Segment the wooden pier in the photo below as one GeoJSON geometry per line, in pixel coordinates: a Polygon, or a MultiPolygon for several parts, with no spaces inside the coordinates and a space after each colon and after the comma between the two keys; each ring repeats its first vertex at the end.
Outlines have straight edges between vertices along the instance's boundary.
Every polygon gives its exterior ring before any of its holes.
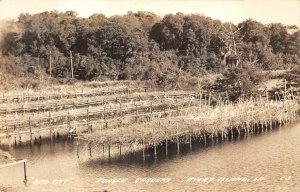
{"type": "Polygon", "coordinates": [[[211,142],[219,142],[224,140],[256,133],[263,132],[284,124],[293,122],[297,118],[300,107],[298,101],[273,102],[271,101],[244,101],[244,102],[213,107],[206,105],[198,105],[192,106],[183,111],[178,115],[161,118],[142,123],[136,123],[121,127],[115,127],[108,129],[101,129],[91,133],[87,133],[79,135],[79,140],[89,144],[89,148],[108,148],[109,158],[113,155],[112,148],[115,148],[114,154],[119,155],[117,150],[121,145],[125,156],[127,152],[138,151],[143,151],[143,159],[145,159],[144,154],[144,150],[152,148],[154,151],[154,156],[156,157],[158,147],[165,147],[166,155],[168,152],[168,145],[172,144],[176,144],[178,153],[180,152],[180,147],[181,143],[188,143],[192,148],[192,140],[197,140],[204,143],[211,142]]]}
{"type": "MultiPolygon", "coordinates": [[[[44,101],[29,101],[31,102],[21,101],[8,106],[14,107],[3,107],[7,104],[0,105],[0,113],[6,111],[1,115],[0,122],[0,140],[7,140],[11,143],[19,143],[27,141],[33,142],[42,138],[55,138],[56,135],[62,135],[67,134],[72,130],[76,129],[77,133],[89,130],[95,130],[98,128],[107,128],[141,122],[155,118],[164,118],[171,115],[177,114],[191,106],[198,105],[199,95],[191,92],[178,91],[176,92],[144,92],[138,91],[125,95],[110,95],[102,97],[97,97],[92,99],[88,96],[78,101],[74,101],[72,98],[68,100],[62,99],[58,100],[53,104],[48,106],[44,101]]],[[[141,90],[137,88],[134,90],[141,90]]]]}
{"type": "Polygon", "coordinates": [[[217,100],[213,100],[210,93],[206,93],[186,91],[160,92],[145,90],[138,88],[122,86],[121,88],[111,88],[109,94],[103,95],[103,89],[98,93],[89,94],[91,90],[72,95],[67,98],[60,96],[56,98],[44,94],[44,100],[28,99],[17,102],[7,99],[8,102],[0,103],[0,143],[19,145],[25,142],[36,143],[47,137],[52,141],[64,134],[72,138],[76,137],[81,144],[85,144],[92,155],[93,148],[101,148],[108,153],[109,159],[116,155],[121,156],[131,151],[142,151],[144,160],[145,150],[152,148],[155,158],[163,145],[168,155],[168,146],[175,144],[179,154],[181,143],[188,143],[192,149],[192,141],[197,140],[204,143],[214,142],[259,132],[294,121],[298,115],[299,101],[295,100],[271,101],[260,98],[236,103],[231,103],[225,98],[219,96],[217,100]],[[133,90],[124,94],[124,90],[133,90]],[[121,91],[119,95],[116,90],[121,91]]]}

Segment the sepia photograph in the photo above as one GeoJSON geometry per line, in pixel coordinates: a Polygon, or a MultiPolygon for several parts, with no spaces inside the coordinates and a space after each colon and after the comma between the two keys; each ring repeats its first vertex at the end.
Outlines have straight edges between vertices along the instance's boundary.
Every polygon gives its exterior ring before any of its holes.
{"type": "Polygon", "coordinates": [[[0,192],[296,192],[300,190],[300,0],[4,0],[0,0],[0,192]]]}

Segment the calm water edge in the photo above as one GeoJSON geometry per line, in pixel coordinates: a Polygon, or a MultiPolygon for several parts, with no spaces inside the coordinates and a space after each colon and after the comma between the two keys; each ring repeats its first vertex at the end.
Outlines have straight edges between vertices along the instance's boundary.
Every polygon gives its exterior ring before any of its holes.
{"type": "Polygon", "coordinates": [[[181,191],[284,191],[293,192],[300,191],[300,121],[294,124],[285,126],[262,134],[250,136],[237,140],[204,146],[194,141],[191,150],[189,144],[180,146],[181,153],[177,155],[176,146],[170,146],[168,155],[165,154],[165,148],[158,148],[158,159],[154,158],[151,150],[147,151],[146,161],[143,162],[141,153],[132,154],[121,160],[116,159],[109,163],[107,160],[99,160],[103,153],[101,149],[93,149],[93,157],[90,159],[88,149],[80,148],[78,159],[76,147],[73,142],[61,141],[54,144],[44,143],[40,145],[11,147],[7,149],[16,158],[27,159],[27,172],[28,180],[27,184],[23,184],[23,165],[0,169],[0,190],[17,191],[49,192],[72,191],[89,191],[93,192],[104,191],[126,191],[130,192],[141,191],[181,191]]]}

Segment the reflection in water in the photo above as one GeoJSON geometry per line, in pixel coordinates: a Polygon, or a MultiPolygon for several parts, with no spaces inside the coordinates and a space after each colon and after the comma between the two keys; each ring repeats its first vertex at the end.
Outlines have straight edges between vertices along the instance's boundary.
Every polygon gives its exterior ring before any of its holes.
{"type": "Polygon", "coordinates": [[[23,179],[23,171],[21,165],[0,170],[0,183],[6,187],[20,191],[102,191],[106,190],[111,191],[234,191],[252,191],[256,190],[267,191],[300,191],[300,123],[293,125],[289,125],[270,132],[233,141],[226,141],[221,144],[211,144],[206,148],[201,143],[194,141],[191,150],[189,144],[181,146],[179,156],[175,145],[168,148],[168,156],[163,147],[158,148],[158,157],[154,158],[152,149],[147,150],[146,161],[142,160],[142,153],[132,153],[125,157],[116,157],[109,162],[107,158],[103,160],[102,149],[93,149],[93,158],[89,158],[89,151],[85,149],[79,149],[79,160],[77,156],[76,146],[71,142],[64,141],[52,144],[44,144],[35,147],[25,146],[8,149],[17,158],[28,158],[28,183],[24,186],[23,179]]]}

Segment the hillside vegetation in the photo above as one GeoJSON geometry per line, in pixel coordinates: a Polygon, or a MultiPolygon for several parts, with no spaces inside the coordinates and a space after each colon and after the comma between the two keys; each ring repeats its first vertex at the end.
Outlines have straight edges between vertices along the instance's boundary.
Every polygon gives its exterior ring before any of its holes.
{"type": "Polygon", "coordinates": [[[170,89],[205,89],[209,91],[227,92],[231,98],[237,98],[242,95],[253,95],[253,88],[261,82],[263,75],[258,71],[293,68],[297,68],[300,64],[300,30],[295,26],[286,26],[280,23],[264,24],[251,19],[246,20],[236,25],[232,23],[225,23],[197,14],[185,15],[181,13],[165,15],[163,19],[151,12],[129,12],[125,15],[108,17],[101,14],[95,14],[87,18],[81,18],[73,11],[62,12],[52,11],[32,15],[28,14],[21,14],[16,21],[6,22],[1,29],[1,80],[3,88],[24,87],[37,87],[42,83],[56,82],[67,83],[71,76],[71,57],[74,65],[74,80],[143,80],[154,86],[170,89]],[[206,81],[216,74],[220,75],[212,82],[206,81]],[[50,71],[50,59],[52,64],[51,74],[53,78],[49,79],[50,71]]]}

